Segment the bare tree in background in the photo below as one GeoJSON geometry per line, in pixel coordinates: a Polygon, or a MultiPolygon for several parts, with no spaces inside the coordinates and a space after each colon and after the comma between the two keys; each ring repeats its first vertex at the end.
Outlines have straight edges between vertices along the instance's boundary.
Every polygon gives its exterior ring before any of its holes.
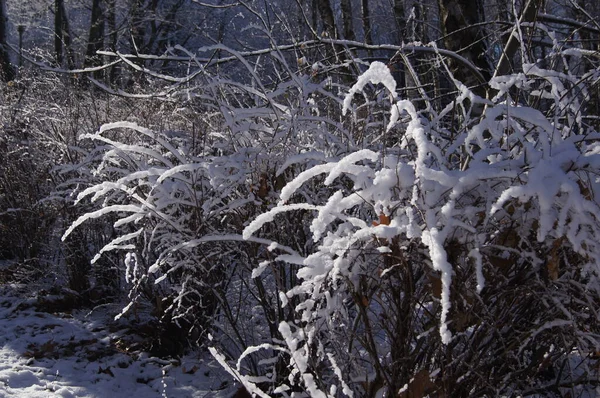
{"type": "MultiPolygon", "coordinates": [[[[490,67],[487,57],[487,46],[480,25],[484,21],[483,4],[481,0],[474,1],[468,0],[439,0],[439,6],[444,47],[464,57],[477,67],[486,78],[490,77],[490,67]]],[[[471,72],[462,67],[452,60],[449,64],[456,79],[471,87],[480,84],[471,72]]],[[[474,91],[483,97],[485,91],[483,87],[474,91]]]]}
{"type": "MultiPolygon", "coordinates": [[[[109,48],[114,51],[117,49],[118,41],[118,35],[116,19],[116,0],[106,0],[106,23],[108,31],[109,42],[108,43],[109,48]]],[[[117,79],[119,71],[117,64],[116,66],[111,67],[109,73],[109,82],[114,83],[117,79]]]]}
{"type": "Polygon", "coordinates": [[[365,43],[370,45],[373,44],[372,29],[370,15],[369,0],[361,0],[362,22],[363,22],[364,38],[365,43]]]}
{"type": "Polygon", "coordinates": [[[354,33],[352,4],[351,0],[341,0],[341,7],[343,26],[343,30],[344,38],[348,40],[355,40],[356,38],[354,33]]]}
{"type": "MultiPolygon", "coordinates": [[[[104,14],[101,4],[103,0],[93,0],[91,14],[91,20],[90,24],[89,35],[84,63],[84,67],[99,66],[102,62],[101,58],[96,53],[103,48],[104,30],[105,21],[104,14]]],[[[95,76],[98,77],[98,71],[95,76]]]]}
{"type": "Polygon", "coordinates": [[[406,18],[405,13],[404,0],[394,0],[393,7],[394,17],[397,29],[398,43],[402,43],[405,39],[406,31],[406,18]]]}
{"type": "Polygon", "coordinates": [[[0,0],[0,79],[5,81],[9,81],[13,80],[15,76],[15,72],[13,67],[10,62],[10,58],[7,49],[7,34],[6,30],[7,22],[6,7],[5,0],[0,0]]]}
{"type": "Polygon", "coordinates": [[[316,0],[316,5],[318,9],[321,19],[323,26],[323,34],[329,37],[333,38],[337,38],[337,31],[333,11],[330,4],[329,0],[316,0]]]}
{"type": "Polygon", "coordinates": [[[65,7],[64,0],[55,0],[54,8],[54,38],[56,62],[59,66],[63,65],[66,57],[67,66],[71,69],[74,67],[74,61],[71,46],[71,37],[68,19],[65,7]]]}

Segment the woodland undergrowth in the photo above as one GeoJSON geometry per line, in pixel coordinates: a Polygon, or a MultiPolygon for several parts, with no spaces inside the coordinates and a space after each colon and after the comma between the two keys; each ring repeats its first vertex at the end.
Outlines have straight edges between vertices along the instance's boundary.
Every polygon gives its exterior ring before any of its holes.
{"type": "MultiPolygon", "coordinates": [[[[550,32],[538,27],[555,45],[540,59],[523,55],[513,74],[492,77],[482,97],[455,79],[446,57],[430,44],[421,61],[406,57],[400,45],[396,54],[405,64],[400,73],[384,63],[341,60],[338,64],[296,62],[293,54],[274,47],[265,57],[247,56],[222,46],[204,49],[231,54],[231,74],[209,68],[181,47],[173,50],[188,56],[195,71],[186,77],[169,78],[139,67],[158,88],[151,93],[109,95],[104,85],[88,86],[88,95],[57,102],[11,108],[17,116],[10,121],[17,130],[27,124],[32,133],[17,150],[6,150],[11,134],[2,139],[3,157],[21,159],[3,164],[3,201],[26,202],[28,209],[1,213],[2,218],[24,218],[21,227],[44,234],[62,235],[66,278],[74,290],[87,291],[103,284],[128,293],[129,303],[118,317],[150,304],[156,316],[185,330],[187,341],[205,347],[250,392],[258,396],[454,396],[577,396],[598,387],[600,336],[600,208],[598,204],[600,159],[597,106],[600,69],[597,53],[563,46],[550,32]],[[32,186],[20,184],[34,159],[46,159],[33,178],[49,185],[39,193],[23,192],[32,186]],[[409,74],[414,87],[398,87],[399,73],[409,74]],[[54,216],[37,224],[41,211],[54,216]],[[423,64],[437,66],[421,74],[423,64]]],[[[3,95],[16,99],[44,88],[24,81],[3,95]]],[[[323,44],[326,53],[345,43],[323,44]]]]}

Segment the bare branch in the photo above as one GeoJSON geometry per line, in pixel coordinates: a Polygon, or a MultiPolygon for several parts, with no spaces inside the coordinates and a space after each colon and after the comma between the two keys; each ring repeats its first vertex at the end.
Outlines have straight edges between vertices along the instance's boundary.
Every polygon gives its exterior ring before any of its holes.
{"type": "Polygon", "coordinates": [[[565,25],[584,30],[600,34],[600,27],[593,19],[586,23],[581,22],[576,20],[565,18],[543,13],[539,13],[538,16],[538,20],[545,22],[552,23],[556,23],[565,25]],[[596,26],[590,26],[593,22],[596,26]]]}
{"type": "Polygon", "coordinates": [[[205,3],[198,0],[191,0],[195,3],[201,6],[208,7],[208,8],[221,9],[231,8],[234,7],[239,6],[242,4],[240,2],[230,3],[232,4],[217,5],[205,3]]]}

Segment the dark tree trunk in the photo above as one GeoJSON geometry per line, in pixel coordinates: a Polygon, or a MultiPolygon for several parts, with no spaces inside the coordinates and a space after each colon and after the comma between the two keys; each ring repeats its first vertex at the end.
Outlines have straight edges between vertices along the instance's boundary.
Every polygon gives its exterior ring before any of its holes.
{"type": "Polygon", "coordinates": [[[54,22],[55,38],[55,48],[56,62],[59,66],[63,66],[66,57],[67,66],[72,70],[74,65],[73,56],[71,50],[71,39],[67,15],[63,0],[55,0],[55,18],[54,22]]]}
{"type": "MultiPolygon", "coordinates": [[[[101,59],[97,52],[97,51],[102,50],[104,41],[104,20],[103,11],[101,5],[101,0],[93,0],[91,16],[91,22],[84,64],[84,67],[97,66],[101,65],[101,59]]],[[[94,73],[95,77],[98,78],[98,73],[94,73]]]]}
{"type": "Polygon", "coordinates": [[[130,19],[131,23],[130,27],[132,50],[138,53],[145,53],[146,51],[145,39],[146,33],[144,25],[144,12],[145,0],[133,0],[130,13],[130,19]]]}
{"type": "Polygon", "coordinates": [[[62,12],[64,8],[62,5],[63,0],[55,0],[54,21],[54,27],[55,31],[54,36],[54,42],[56,63],[61,66],[63,62],[63,20],[64,16],[62,12]]]}
{"type": "Polygon", "coordinates": [[[344,39],[351,40],[355,40],[355,38],[353,23],[352,17],[353,19],[352,5],[351,0],[341,0],[341,7],[343,26],[343,31],[344,39]]]}
{"type": "MultiPolygon", "coordinates": [[[[106,17],[106,22],[108,31],[109,43],[109,48],[113,51],[117,51],[117,46],[118,38],[117,34],[116,17],[116,0],[106,0],[106,6],[107,10],[106,17]]],[[[118,77],[119,73],[118,65],[114,65],[116,66],[111,67],[109,73],[109,80],[111,83],[115,83],[118,77]]]]}
{"type": "MultiPolygon", "coordinates": [[[[426,21],[430,20],[429,12],[427,7],[422,3],[418,3],[420,4],[415,5],[415,9],[416,21],[414,19],[412,24],[416,24],[414,30],[415,32],[413,40],[420,41],[424,43],[430,42],[427,29],[427,24],[419,21],[426,21]]],[[[483,19],[483,13],[482,16],[483,19]]]]}
{"type": "Polygon", "coordinates": [[[106,22],[108,31],[109,43],[111,50],[116,51],[118,39],[116,21],[116,0],[106,0],[106,22]]]}
{"type": "Polygon", "coordinates": [[[65,253],[66,253],[65,261],[67,268],[69,281],[69,288],[77,292],[82,292],[86,290],[90,287],[89,278],[91,265],[90,264],[90,259],[86,252],[85,247],[86,240],[83,232],[79,231],[75,231],[64,244],[65,253]]]}
{"type": "MultiPolygon", "coordinates": [[[[152,43],[155,43],[155,51],[159,52],[163,51],[168,46],[168,42],[172,36],[176,33],[179,28],[177,24],[177,16],[179,11],[186,2],[183,0],[178,0],[177,2],[173,3],[169,10],[166,14],[163,21],[158,26],[155,32],[153,32],[152,43]]],[[[181,38],[178,44],[184,46],[191,35],[187,34],[185,39],[181,38]]],[[[156,9],[155,14],[156,16],[156,9]]]]}
{"type": "Polygon", "coordinates": [[[335,22],[333,11],[330,4],[329,0],[316,0],[316,4],[323,24],[323,35],[332,38],[338,38],[335,22]]]}
{"type": "Polygon", "coordinates": [[[314,31],[317,31],[318,27],[318,11],[317,2],[320,0],[309,0],[312,2],[310,3],[311,9],[311,17],[312,27],[314,31]]]}
{"type": "MultiPolygon", "coordinates": [[[[442,25],[442,31],[444,35],[444,44],[446,48],[459,54],[468,60],[477,67],[487,80],[491,75],[491,69],[487,57],[487,49],[483,34],[478,24],[484,21],[483,0],[439,0],[439,8],[442,25]]],[[[455,78],[470,87],[474,87],[477,94],[482,96],[486,93],[483,87],[477,88],[479,82],[471,71],[453,61],[448,61],[455,78]]]]}
{"type": "MultiPolygon", "coordinates": [[[[494,74],[496,76],[506,75],[512,71],[512,61],[519,48],[519,41],[515,35],[511,35],[506,39],[506,43],[494,74]]],[[[546,0],[528,0],[524,5],[519,18],[519,22],[533,22],[539,9],[543,9],[544,1],[546,0]]]]}
{"type": "Polygon", "coordinates": [[[362,18],[364,34],[364,39],[365,43],[371,45],[373,44],[372,31],[370,16],[369,1],[367,0],[361,0],[362,18]]]}
{"type": "Polygon", "coordinates": [[[6,7],[5,0],[0,0],[0,79],[6,82],[13,80],[15,77],[15,71],[13,66],[10,61],[7,44],[7,22],[6,7]]]}
{"type": "Polygon", "coordinates": [[[394,14],[394,18],[396,23],[398,40],[398,44],[400,44],[404,41],[406,41],[406,21],[404,4],[404,0],[394,0],[393,10],[394,14]]]}
{"type": "MultiPolygon", "coordinates": [[[[177,34],[180,33],[182,28],[178,21],[179,14],[184,8],[187,0],[168,1],[168,7],[165,5],[166,1],[152,0],[133,0],[130,11],[130,27],[133,52],[140,54],[156,54],[164,51],[170,41],[173,41],[177,34]]],[[[192,36],[191,32],[184,37],[180,36],[176,41],[178,45],[185,45],[186,41],[192,36]]]]}
{"type": "MultiPolygon", "coordinates": [[[[368,0],[361,0],[361,8],[362,20],[364,36],[364,42],[369,45],[373,45],[372,30],[370,16],[369,4],[368,0]]],[[[367,52],[370,58],[373,56],[373,51],[369,49],[367,52]]]]}

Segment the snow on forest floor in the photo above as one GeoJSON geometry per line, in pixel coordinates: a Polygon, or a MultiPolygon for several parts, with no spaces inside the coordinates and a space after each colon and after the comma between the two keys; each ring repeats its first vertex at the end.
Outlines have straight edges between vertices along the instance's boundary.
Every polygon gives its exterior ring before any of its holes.
{"type": "Polygon", "coordinates": [[[0,397],[87,397],[133,398],[138,397],[201,397],[214,398],[231,396],[232,386],[230,377],[205,354],[189,354],[177,360],[166,360],[154,357],[140,351],[132,352],[119,348],[118,341],[132,331],[112,319],[119,309],[115,306],[53,313],[43,312],[35,307],[35,299],[17,292],[18,286],[0,285],[0,397]]]}

